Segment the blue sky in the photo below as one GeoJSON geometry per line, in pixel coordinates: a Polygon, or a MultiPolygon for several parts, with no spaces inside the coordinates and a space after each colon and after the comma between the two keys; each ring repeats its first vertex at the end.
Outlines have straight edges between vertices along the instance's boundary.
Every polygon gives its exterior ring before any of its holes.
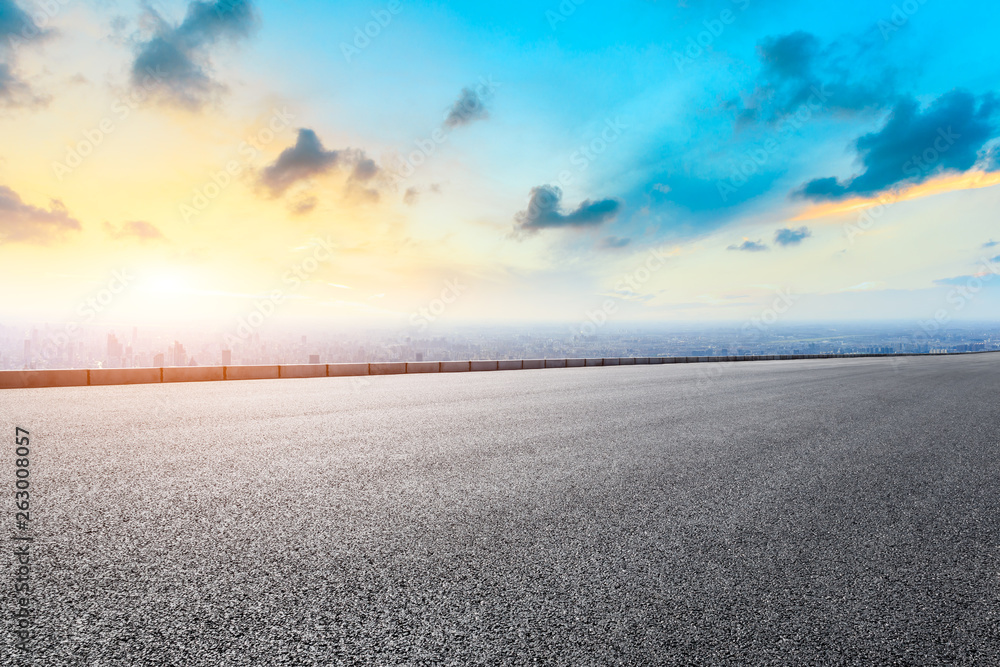
{"type": "MultiPolygon", "coordinates": [[[[98,285],[113,267],[133,263],[144,277],[116,316],[231,316],[247,306],[239,296],[265,294],[310,238],[331,237],[341,251],[337,262],[310,276],[293,309],[339,317],[405,317],[455,278],[471,286],[448,315],[465,319],[508,317],[575,320],[607,296],[620,300],[622,317],[655,320],[752,318],[783,288],[802,295],[790,318],[927,318],[939,310],[960,278],[990,269],[988,243],[995,238],[1000,126],[998,66],[991,46],[1000,21],[1000,8],[980,2],[809,3],[763,0],[507,3],[205,1],[57,3],[51,16],[29,3],[0,0],[0,126],[5,142],[0,157],[0,251],[11,273],[33,265],[42,275],[24,295],[7,297],[11,311],[58,312],[73,304],[62,281],[98,285]],[[637,288],[615,288],[646,263],[651,252],[670,258],[637,288]],[[112,128],[76,167],[66,165],[106,119],[112,128]],[[203,195],[220,169],[235,158],[238,167],[216,197],[203,195]],[[280,129],[242,150],[284,108],[280,129]],[[126,119],[120,102],[139,95],[126,119]]],[[[954,317],[996,317],[996,290],[984,288],[954,317]]]]}

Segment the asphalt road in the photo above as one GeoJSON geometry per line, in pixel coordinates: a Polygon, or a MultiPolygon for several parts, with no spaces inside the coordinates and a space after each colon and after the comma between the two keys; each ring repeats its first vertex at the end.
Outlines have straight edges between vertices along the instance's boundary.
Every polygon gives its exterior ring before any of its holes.
{"type": "MultiPolygon", "coordinates": [[[[14,424],[31,430],[37,665],[708,665],[997,665],[1000,659],[1000,353],[955,357],[767,362],[115,387],[0,391],[0,419],[10,434],[1,478],[12,487],[14,424]]],[[[5,632],[9,632],[9,574],[2,576],[5,632]]],[[[13,525],[13,508],[4,509],[5,535],[13,525]]],[[[7,644],[3,664],[16,664],[7,644]]]]}

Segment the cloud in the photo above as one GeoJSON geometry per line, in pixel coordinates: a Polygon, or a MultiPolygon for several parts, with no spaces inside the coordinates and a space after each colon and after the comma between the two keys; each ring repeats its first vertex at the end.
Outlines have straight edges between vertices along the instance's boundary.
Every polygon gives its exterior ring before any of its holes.
{"type": "Polygon", "coordinates": [[[606,249],[610,250],[623,248],[631,244],[631,238],[622,238],[615,236],[604,237],[598,244],[597,247],[601,249],[606,249]]]}
{"type": "Polygon", "coordinates": [[[374,160],[360,155],[356,161],[350,177],[352,181],[363,183],[371,180],[378,175],[380,170],[374,160]]]}
{"type": "Polygon", "coordinates": [[[745,101],[731,100],[727,106],[738,110],[740,123],[756,121],[775,123],[795,113],[807,103],[811,113],[823,109],[845,113],[887,108],[895,99],[895,77],[892,71],[878,64],[878,51],[873,45],[861,40],[840,40],[824,46],[815,35],[801,31],[764,39],[758,45],[757,51],[762,67],[753,91],[744,95],[745,101]]]}
{"type": "Polygon", "coordinates": [[[1000,144],[986,147],[981,151],[980,158],[980,163],[983,170],[990,172],[1000,170],[1000,144]]]}
{"type": "Polygon", "coordinates": [[[459,97],[450,109],[444,123],[446,127],[453,128],[470,124],[476,120],[485,119],[489,117],[484,98],[478,91],[468,88],[463,88],[459,97]]]}
{"type": "Polygon", "coordinates": [[[261,182],[270,189],[273,196],[280,196],[295,182],[328,172],[344,160],[345,156],[343,151],[326,151],[313,129],[299,129],[296,146],[283,150],[275,162],[265,168],[261,177],[261,182]]]}
{"type": "Polygon", "coordinates": [[[774,242],[781,246],[785,246],[798,245],[805,239],[812,235],[811,231],[806,226],[795,229],[785,228],[776,230],[774,242]]]}
{"type": "Polygon", "coordinates": [[[973,287],[979,289],[991,283],[994,276],[992,273],[981,273],[977,274],[965,275],[942,279],[935,280],[934,283],[939,286],[964,286],[973,287]]]}
{"type": "Polygon", "coordinates": [[[306,196],[291,204],[290,210],[293,215],[300,216],[305,215],[313,211],[318,204],[318,199],[314,196],[306,196]]]}
{"type": "Polygon", "coordinates": [[[179,25],[171,26],[153,11],[149,10],[156,27],[152,38],[140,44],[131,69],[131,79],[134,87],[141,87],[158,94],[163,101],[193,110],[200,108],[226,87],[212,78],[209,50],[224,38],[233,41],[248,37],[257,22],[256,13],[251,0],[217,0],[213,2],[195,0],[189,3],[185,17],[179,25]]]}
{"type": "Polygon", "coordinates": [[[802,187],[798,194],[813,200],[839,199],[851,196],[870,196],[900,184],[918,184],[941,172],[964,172],[976,164],[980,150],[993,136],[995,129],[993,119],[998,108],[997,100],[990,94],[977,103],[976,96],[964,91],[953,91],[943,95],[922,111],[915,99],[906,98],[897,103],[882,129],[856,139],[855,146],[864,170],[858,175],[844,181],[831,177],[815,179],[802,187]]]}
{"type": "Polygon", "coordinates": [[[1000,245],[1000,242],[996,241],[995,241],[991,240],[985,243],[981,246],[984,249],[995,247],[995,246],[1000,245]]]}
{"type": "Polygon", "coordinates": [[[410,206],[415,205],[419,202],[421,196],[424,192],[428,192],[437,194],[441,194],[441,185],[437,183],[432,183],[426,190],[422,190],[416,186],[410,187],[405,191],[403,198],[403,203],[410,206]]]}
{"type": "Polygon", "coordinates": [[[128,221],[117,227],[106,222],[104,224],[105,231],[112,239],[119,240],[136,240],[141,242],[154,241],[165,241],[167,237],[154,225],[145,221],[128,221]]]}
{"type": "Polygon", "coordinates": [[[66,232],[82,230],[80,222],[70,216],[60,200],[51,200],[48,210],[24,203],[19,195],[6,186],[0,186],[0,242],[26,242],[46,244],[56,241],[66,232]]]}
{"type": "Polygon", "coordinates": [[[761,241],[752,241],[747,239],[740,244],[734,244],[727,247],[727,250],[735,251],[756,252],[766,251],[770,248],[761,241]]]}
{"type": "Polygon", "coordinates": [[[561,208],[562,190],[556,186],[545,185],[532,188],[528,208],[516,214],[515,232],[533,233],[543,229],[569,227],[591,227],[600,225],[616,217],[621,209],[621,202],[615,199],[606,199],[597,201],[587,200],[583,202],[575,209],[568,213],[562,213],[561,208]]]}
{"type": "Polygon", "coordinates": [[[28,83],[18,76],[14,69],[17,45],[26,41],[42,39],[50,35],[51,31],[41,29],[28,14],[21,9],[13,0],[0,0],[0,107],[36,107],[46,103],[49,98],[34,94],[28,83]]]}
{"type": "Polygon", "coordinates": [[[364,151],[356,149],[327,150],[313,130],[303,127],[298,132],[296,144],[282,151],[274,162],[263,169],[259,182],[275,197],[281,196],[294,184],[341,168],[350,169],[347,185],[348,191],[371,200],[378,200],[379,192],[372,186],[384,172],[373,159],[368,158],[364,151]]]}

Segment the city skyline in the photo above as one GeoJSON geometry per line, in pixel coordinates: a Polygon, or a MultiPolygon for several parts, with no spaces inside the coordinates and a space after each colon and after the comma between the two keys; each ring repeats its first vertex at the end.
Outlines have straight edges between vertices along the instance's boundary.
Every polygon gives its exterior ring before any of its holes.
{"type": "Polygon", "coordinates": [[[404,329],[281,330],[255,331],[242,339],[221,331],[122,328],[107,329],[82,329],[71,338],[51,325],[32,326],[24,337],[18,327],[0,326],[0,370],[79,368],[119,368],[422,361],[453,361],[483,359],[576,358],[593,357],[664,357],[790,354],[897,354],[958,353],[1000,350],[1000,325],[993,323],[966,323],[942,327],[930,320],[915,328],[908,323],[817,323],[789,325],[758,320],[727,326],[691,324],[670,329],[639,322],[578,329],[559,324],[491,326],[476,324],[423,331],[404,329]]]}

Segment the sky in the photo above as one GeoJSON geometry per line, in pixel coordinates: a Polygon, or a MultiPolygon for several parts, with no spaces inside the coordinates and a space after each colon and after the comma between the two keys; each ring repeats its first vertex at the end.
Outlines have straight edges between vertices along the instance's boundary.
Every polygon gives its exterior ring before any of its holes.
{"type": "Polygon", "coordinates": [[[429,308],[434,322],[747,321],[780,304],[785,320],[996,320],[1000,309],[1000,68],[993,45],[1000,21],[996,3],[930,1],[809,3],[780,0],[476,2],[242,0],[134,2],[110,0],[0,1],[0,319],[234,325],[249,315],[324,323],[424,321],[429,308]]]}

